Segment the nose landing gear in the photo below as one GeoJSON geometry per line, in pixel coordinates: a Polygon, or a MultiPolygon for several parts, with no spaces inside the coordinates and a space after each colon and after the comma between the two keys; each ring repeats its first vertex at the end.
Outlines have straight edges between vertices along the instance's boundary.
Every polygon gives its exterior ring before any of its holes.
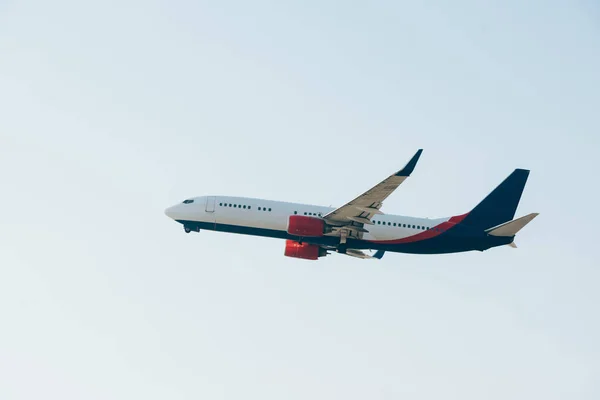
{"type": "Polygon", "coordinates": [[[184,229],[185,233],[189,233],[193,231],[196,232],[200,232],[200,229],[197,227],[193,227],[185,226],[184,224],[184,229]]]}

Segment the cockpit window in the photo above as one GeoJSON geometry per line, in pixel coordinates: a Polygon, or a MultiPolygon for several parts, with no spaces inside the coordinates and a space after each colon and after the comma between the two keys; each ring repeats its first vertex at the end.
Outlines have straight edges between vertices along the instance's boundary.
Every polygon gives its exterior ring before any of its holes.
{"type": "Polygon", "coordinates": [[[183,204],[189,204],[194,202],[194,200],[192,199],[187,199],[183,201],[183,204]]]}

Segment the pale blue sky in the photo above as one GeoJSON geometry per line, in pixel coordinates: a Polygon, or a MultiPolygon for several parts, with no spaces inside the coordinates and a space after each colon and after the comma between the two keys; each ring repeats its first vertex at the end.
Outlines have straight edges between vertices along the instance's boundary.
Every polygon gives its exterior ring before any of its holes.
{"type": "Polygon", "coordinates": [[[332,399],[596,399],[600,397],[598,202],[600,78],[600,11],[594,1],[315,2],[55,1],[0,1],[0,284],[0,399],[332,399]],[[339,206],[401,167],[421,146],[425,151],[412,177],[385,203],[384,212],[434,217],[465,213],[516,167],[533,170],[517,214],[542,213],[517,238],[518,249],[498,248],[487,252],[436,256],[388,254],[379,262],[334,255],[315,263],[283,257],[283,241],[210,232],[187,235],[162,210],[186,197],[209,194],[241,195],[339,206]]]}

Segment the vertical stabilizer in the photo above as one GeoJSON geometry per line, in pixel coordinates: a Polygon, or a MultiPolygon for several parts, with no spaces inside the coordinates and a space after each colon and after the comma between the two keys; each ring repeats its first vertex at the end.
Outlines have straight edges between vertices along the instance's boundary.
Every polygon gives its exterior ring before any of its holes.
{"type": "Polygon", "coordinates": [[[516,169],[469,213],[462,222],[465,224],[478,228],[485,229],[496,226],[513,219],[523,191],[529,175],[530,170],[520,169],[516,169]]]}

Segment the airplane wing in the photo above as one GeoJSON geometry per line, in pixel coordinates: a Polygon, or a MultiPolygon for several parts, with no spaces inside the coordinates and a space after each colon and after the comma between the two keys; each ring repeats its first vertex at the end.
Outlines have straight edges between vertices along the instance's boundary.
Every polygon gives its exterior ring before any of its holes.
{"type": "Polygon", "coordinates": [[[326,223],[334,227],[332,231],[329,235],[334,236],[345,236],[341,231],[345,231],[351,236],[362,237],[362,233],[368,232],[364,227],[365,224],[373,224],[370,220],[374,214],[383,214],[380,210],[384,201],[413,171],[417,163],[422,152],[420,148],[403,169],[392,175],[364,193],[342,206],[330,212],[323,217],[326,223]]]}
{"type": "Polygon", "coordinates": [[[347,249],[345,253],[341,253],[346,255],[363,259],[381,259],[386,251],[379,250],[375,253],[376,254],[370,255],[360,250],[352,249],[347,249]]]}

